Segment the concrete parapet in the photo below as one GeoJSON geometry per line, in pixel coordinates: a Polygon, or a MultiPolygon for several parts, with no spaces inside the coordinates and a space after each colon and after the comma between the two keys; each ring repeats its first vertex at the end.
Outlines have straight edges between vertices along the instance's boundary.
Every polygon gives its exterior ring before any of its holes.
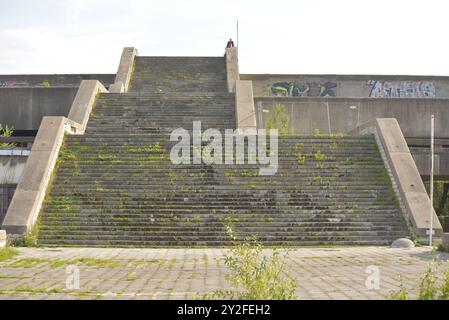
{"type": "Polygon", "coordinates": [[[245,81],[237,80],[235,83],[235,92],[236,120],[236,128],[241,129],[257,129],[255,108],[254,107],[254,103],[252,87],[252,81],[245,81]]]}
{"type": "Polygon", "coordinates": [[[109,89],[109,92],[112,93],[124,93],[125,91],[124,86],[122,82],[118,82],[113,84],[112,84],[109,89]]]}
{"type": "Polygon", "coordinates": [[[226,54],[225,52],[226,62],[227,81],[228,91],[229,93],[235,92],[235,87],[237,79],[238,80],[240,80],[239,73],[238,52],[238,48],[236,47],[232,47],[230,48],[226,48],[226,54]]]}
{"type": "Polygon", "coordinates": [[[123,50],[120,61],[114,84],[111,86],[110,91],[112,93],[120,93],[128,91],[130,81],[133,69],[135,56],[137,55],[137,50],[133,47],[125,47],[123,50]]]}
{"type": "Polygon", "coordinates": [[[15,234],[19,235],[24,234],[31,229],[38,216],[52,172],[56,162],[58,152],[63,140],[64,134],[67,128],[65,117],[44,117],[40,127],[25,167],[3,222],[2,228],[11,234],[15,234]]]}
{"type": "Polygon", "coordinates": [[[107,91],[99,81],[93,80],[83,80],[71,108],[69,114],[69,118],[61,117],[44,117],[42,121],[17,187],[3,222],[2,227],[7,233],[20,236],[25,234],[31,230],[38,217],[57,159],[60,148],[62,144],[65,133],[72,134],[83,134],[85,130],[95,99],[98,93],[107,91]]]}
{"type": "MultiPolygon", "coordinates": [[[[398,123],[395,118],[377,118],[368,125],[361,126],[359,133],[368,133],[372,131],[377,135],[379,146],[385,153],[388,166],[391,172],[394,184],[398,187],[400,199],[404,206],[408,217],[416,234],[420,239],[427,240],[430,224],[429,212],[430,204],[430,200],[423,183],[420,175],[398,123]],[[370,127],[374,130],[369,130],[370,127]]],[[[433,228],[435,237],[441,237],[443,232],[442,227],[434,210],[433,213],[433,228]]],[[[355,129],[352,133],[358,133],[355,129]]]]}
{"type": "Polygon", "coordinates": [[[80,86],[73,102],[69,113],[68,118],[81,126],[80,130],[80,134],[84,133],[91,111],[93,105],[95,101],[97,94],[107,92],[105,88],[99,81],[95,80],[83,80],[80,86]]]}

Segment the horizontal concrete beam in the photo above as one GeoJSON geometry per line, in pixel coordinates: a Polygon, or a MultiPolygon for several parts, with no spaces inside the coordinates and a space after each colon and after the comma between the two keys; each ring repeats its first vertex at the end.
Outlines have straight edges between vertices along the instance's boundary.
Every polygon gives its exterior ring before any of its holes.
{"type": "Polygon", "coordinates": [[[235,97],[236,119],[236,128],[241,129],[257,129],[256,116],[253,96],[252,85],[252,81],[245,81],[237,80],[235,83],[235,97]]]}
{"type": "Polygon", "coordinates": [[[136,48],[132,47],[125,47],[123,50],[120,61],[114,84],[110,88],[110,93],[120,93],[128,91],[130,81],[134,66],[134,60],[137,53],[136,48]]]}
{"type": "Polygon", "coordinates": [[[238,50],[238,48],[236,47],[232,47],[230,48],[226,48],[225,59],[226,57],[226,64],[227,80],[228,92],[230,93],[235,92],[235,85],[236,81],[240,79],[239,74],[238,50]]]}
{"type": "Polygon", "coordinates": [[[95,100],[98,93],[107,91],[99,81],[93,80],[83,80],[71,108],[69,114],[69,118],[61,117],[44,117],[42,121],[25,166],[2,225],[2,229],[6,230],[10,234],[21,236],[30,232],[37,219],[57,160],[58,154],[64,138],[65,133],[72,134],[83,134],[85,130],[95,100]]]}
{"type": "MultiPolygon", "coordinates": [[[[379,118],[369,124],[361,126],[359,133],[375,133],[381,150],[385,154],[388,168],[392,175],[393,183],[397,186],[401,202],[405,207],[408,219],[409,219],[417,236],[425,241],[428,237],[428,231],[430,227],[430,200],[425,188],[422,180],[402,132],[396,119],[392,118],[379,118]]],[[[442,237],[442,227],[435,212],[432,207],[432,222],[435,237],[442,237]]],[[[351,133],[358,133],[354,131],[351,133]]]]}

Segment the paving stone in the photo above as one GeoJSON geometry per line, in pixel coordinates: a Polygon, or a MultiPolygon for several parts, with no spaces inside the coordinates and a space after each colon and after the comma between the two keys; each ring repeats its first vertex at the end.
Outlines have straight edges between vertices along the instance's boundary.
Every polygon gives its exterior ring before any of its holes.
{"type": "MultiPolygon", "coordinates": [[[[127,249],[65,248],[52,251],[47,251],[40,248],[19,248],[20,255],[9,261],[0,262],[0,297],[11,299],[135,299],[176,299],[191,297],[208,292],[229,287],[224,277],[229,272],[223,262],[223,256],[229,251],[220,249],[162,249],[130,249],[129,254],[127,249]],[[8,263],[27,258],[66,259],[76,259],[97,256],[101,253],[104,259],[124,259],[130,263],[116,268],[81,269],[80,276],[81,290],[66,290],[67,275],[62,267],[53,268],[51,263],[42,264],[32,268],[4,268],[8,263]],[[150,269],[142,269],[136,261],[142,259],[163,259],[166,266],[172,265],[171,269],[151,264],[150,269]],[[215,261],[213,267],[192,260],[193,256],[207,257],[208,261],[215,261]],[[139,275],[139,279],[129,280],[129,273],[139,275]],[[32,291],[19,291],[26,288],[32,291]]],[[[398,276],[402,275],[404,286],[411,290],[411,296],[416,296],[420,276],[435,257],[427,247],[419,247],[404,249],[393,249],[386,247],[349,247],[336,250],[323,250],[319,248],[299,248],[290,252],[285,265],[298,284],[297,292],[299,298],[310,299],[385,299],[390,292],[399,288],[398,276]],[[380,271],[380,290],[370,290],[365,286],[366,276],[364,264],[378,266],[380,271]],[[338,265],[332,262],[343,260],[338,265]]],[[[435,266],[437,273],[441,275],[448,260],[449,254],[439,254],[437,258],[444,262],[439,266],[435,266]]]]}

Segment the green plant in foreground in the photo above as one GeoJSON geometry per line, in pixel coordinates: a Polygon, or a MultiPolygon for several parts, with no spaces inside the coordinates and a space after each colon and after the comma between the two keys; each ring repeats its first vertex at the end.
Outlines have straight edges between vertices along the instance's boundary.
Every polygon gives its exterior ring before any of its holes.
{"type": "Polygon", "coordinates": [[[431,267],[429,266],[427,270],[424,273],[423,277],[422,277],[419,289],[419,295],[418,299],[421,300],[432,300],[436,299],[437,293],[437,289],[435,285],[436,278],[435,273],[431,267]]]}
{"type": "MultiPolygon", "coordinates": [[[[418,300],[449,300],[449,266],[445,269],[441,285],[437,287],[436,282],[437,278],[434,270],[430,264],[422,276],[419,286],[418,300]]],[[[396,300],[409,300],[409,291],[405,288],[400,279],[400,290],[390,293],[389,299],[396,300]]]]}
{"type": "Polygon", "coordinates": [[[5,261],[17,255],[18,253],[19,252],[15,249],[10,247],[6,247],[4,248],[0,248],[0,262],[3,261],[5,261]]]}
{"type": "Polygon", "coordinates": [[[270,115],[266,121],[266,123],[265,127],[267,130],[274,129],[278,129],[279,131],[279,135],[282,136],[287,135],[289,132],[289,120],[288,115],[287,115],[285,110],[285,106],[281,104],[275,104],[273,112],[272,110],[272,115],[270,115]]]}
{"type": "MultiPolygon", "coordinates": [[[[8,125],[2,126],[4,125],[0,124],[0,137],[8,137],[12,136],[13,132],[13,128],[8,127],[8,125]]],[[[12,148],[16,146],[16,144],[14,143],[0,142],[0,148],[12,148]]]]}
{"type": "Polygon", "coordinates": [[[288,300],[295,299],[296,283],[290,276],[284,274],[284,263],[281,256],[278,251],[272,250],[271,255],[264,252],[262,244],[255,240],[251,240],[241,244],[236,244],[228,255],[225,256],[225,265],[231,270],[230,274],[226,276],[226,280],[238,290],[220,290],[216,291],[210,296],[205,296],[206,299],[210,298],[240,300],[288,300]]]}

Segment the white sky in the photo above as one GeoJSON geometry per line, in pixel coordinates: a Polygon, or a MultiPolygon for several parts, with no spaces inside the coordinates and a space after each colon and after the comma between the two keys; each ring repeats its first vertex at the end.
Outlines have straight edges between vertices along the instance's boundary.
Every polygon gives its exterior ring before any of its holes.
{"type": "Polygon", "coordinates": [[[239,19],[240,35],[239,56],[241,73],[309,73],[449,75],[449,25],[448,21],[449,1],[445,0],[277,0],[157,0],[118,0],[0,0],[0,74],[41,73],[115,73],[123,46],[135,46],[141,55],[181,55],[220,56],[229,37],[235,38],[236,20],[239,19]]]}

